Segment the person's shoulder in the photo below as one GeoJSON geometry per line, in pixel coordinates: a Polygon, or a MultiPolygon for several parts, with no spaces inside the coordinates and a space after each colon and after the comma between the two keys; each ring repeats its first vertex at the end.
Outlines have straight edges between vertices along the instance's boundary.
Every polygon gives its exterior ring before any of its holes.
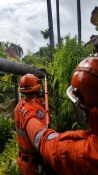
{"type": "Polygon", "coordinates": [[[91,134],[88,130],[84,131],[86,130],[78,130],[74,131],[67,131],[61,134],[61,138],[69,139],[70,140],[74,140],[87,139],[91,134]]]}
{"type": "Polygon", "coordinates": [[[39,97],[36,99],[36,103],[37,103],[42,106],[44,107],[45,103],[45,101],[43,97],[39,97]]]}
{"type": "Polygon", "coordinates": [[[17,104],[15,108],[15,109],[19,107],[21,104],[25,103],[25,99],[23,98],[21,99],[20,100],[17,104]]]}

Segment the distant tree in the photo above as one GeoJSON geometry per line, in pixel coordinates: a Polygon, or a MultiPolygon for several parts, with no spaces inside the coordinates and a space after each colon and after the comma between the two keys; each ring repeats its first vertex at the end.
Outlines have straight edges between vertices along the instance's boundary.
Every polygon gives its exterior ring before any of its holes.
{"type": "Polygon", "coordinates": [[[0,42],[0,57],[5,58],[7,58],[7,55],[5,50],[5,46],[3,42],[0,42]]]}
{"type": "Polygon", "coordinates": [[[22,47],[19,47],[21,46],[13,43],[11,43],[10,47],[13,49],[20,59],[20,56],[21,58],[23,54],[23,50],[22,47]]]}
{"type": "Polygon", "coordinates": [[[50,52],[49,47],[41,47],[38,52],[37,52],[33,54],[29,52],[28,54],[24,56],[22,60],[23,60],[24,63],[32,65],[32,64],[38,67],[43,67],[43,65],[47,65],[47,64],[49,61],[49,56],[50,52]]]}
{"type": "Polygon", "coordinates": [[[44,57],[49,58],[50,57],[49,46],[45,47],[40,47],[39,51],[39,55],[40,57],[44,57]]]}
{"type": "Polygon", "coordinates": [[[48,18],[49,32],[50,48],[51,58],[53,57],[54,47],[54,38],[53,25],[52,14],[51,1],[52,0],[47,0],[47,8],[48,18]]]}
{"type": "Polygon", "coordinates": [[[5,45],[6,47],[6,51],[9,56],[15,57],[19,57],[19,58],[23,56],[23,51],[22,47],[19,47],[21,46],[14,43],[7,42],[5,45]]]}
{"type": "Polygon", "coordinates": [[[81,43],[81,0],[77,0],[77,15],[78,29],[78,42],[81,43]]]}
{"type": "Polygon", "coordinates": [[[48,39],[49,37],[49,29],[45,29],[47,30],[41,31],[42,36],[43,34],[44,39],[48,39]]]}
{"type": "Polygon", "coordinates": [[[60,35],[60,21],[59,8],[59,0],[56,0],[56,7],[57,19],[57,31],[58,43],[59,47],[60,45],[61,40],[60,35]]]}

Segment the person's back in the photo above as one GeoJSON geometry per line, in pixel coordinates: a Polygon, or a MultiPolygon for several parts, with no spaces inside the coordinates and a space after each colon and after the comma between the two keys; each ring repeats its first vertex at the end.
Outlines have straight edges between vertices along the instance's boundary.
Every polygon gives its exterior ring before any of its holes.
{"type": "Polygon", "coordinates": [[[58,138],[53,139],[50,141],[47,136],[43,139],[41,140],[40,151],[42,155],[45,159],[47,162],[51,162],[51,166],[54,168],[58,175],[59,174],[66,175],[64,174],[73,175],[82,175],[86,174],[93,175],[97,175],[98,173],[98,137],[88,132],[89,133],[86,133],[82,131],[69,131],[71,132],[66,132],[56,137],[58,138]]]}
{"type": "Polygon", "coordinates": [[[31,142],[26,131],[26,126],[29,119],[34,117],[35,118],[42,122],[44,125],[46,121],[45,118],[44,99],[40,97],[39,98],[40,90],[40,85],[38,82],[38,78],[31,74],[27,74],[21,78],[19,84],[19,91],[24,94],[24,96],[19,102],[16,107],[14,111],[14,118],[17,135],[17,140],[19,151],[18,159],[18,164],[21,170],[23,175],[32,175],[32,174],[36,175],[40,172],[38,172],[38,168],[40,163],[40,155],[38,155],[36,151],[31,142]],[[36,156],[36,154],[37,154],[39,158],[39,160],[36,156]]]}
{"type": "MultiPolygon", "coordinates": [[[[29,117],[30,117],[31,114],[31,118],[33,116],[39,120],[42,120],[40,121],[44,124],[46,124],[45,113],[44,103],[44,99],[39,97],[37,98],[38,97],[34,98],[36,97],[33,98],[31,94],[31,97],[28,97],[28,96],[24,98],[21,99],[15,108],[14,112],[15,116],[14,119],[15,117],[15,124],[16,122],[16,118],[19,117],[19,113],[21,117],[22,118],[25,114],[26,112],[29,117]]],[[[17,119],[21,122],[22,120],[21,118],[21,120],[17,119]]],[[[20,124],[21,127],[21,123],[20,124]]],[[[23,119],[24,121],[24,118],[23,119]]]]}

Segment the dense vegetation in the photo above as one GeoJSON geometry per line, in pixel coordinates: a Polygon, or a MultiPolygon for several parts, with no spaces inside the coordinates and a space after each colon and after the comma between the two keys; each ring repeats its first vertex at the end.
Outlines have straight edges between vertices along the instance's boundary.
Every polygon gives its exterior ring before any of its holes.
{"type": "Polygon", "coordinates": [[[71,77],[73,72],[76,66],[81,60],[90,55],[90,54],[93,51],[91,46],[85,48],[83,44],[78,44],[76,36],[75,38],[70,38],[70,36],[66,36],[64,40],[64,43],[61,48],[56,50],[54,57],[53,65],[52,70],[53,80],[52,84],[53,86],[54,92],[58,98],[54,100],[55,102],[54,106],[55,108],[55,112],[57,121],[58,129],[62,131],[63,130],[67,130],[72,128],[75,121],[74,120],[74,113],[71,102],[68,99],[66,95],[66,91],[68,87],[69,85],[70,87],[71,77]],[[58,100],[59,96],[62,96],[66,99],[62,99],[62,98],[58,100]]]}
{"type": "MultiPolygon", "coordinates": [[[[66,90],[67,88],[70,84],[71,78],[73,71],[78,63],[85,57],[89,56],[92,52],[92,48],[91,47],[85,48],[83,44],[78,44],[77,39],[76,37],[72,38],[70,36],[66,36],[61,45],[59,49],[58,46],[55,50],[53,61],[51,62],[49,55],[49,47],[41,48],[40,49],[36,54],[29,53],[23,58],[23,62],[27,63],[28,64],[32,64],[38,67],[45,68],[49,73],[48,79],[49,97],[49,101],[51,120],[51,126],[57,130],[62,132],[62,131],[66,130],[79,128],[79,127],[76,123],[75,118],[75,114],[70,101],[67,97],[66,94],[66,90]]],[[[6,75],[0,77],[0,81],[3,83],[0,83],[0,93],[1,91],[0,100],[1,104],[0,105],[0,112],[1,110],[0,117],[0,149],[1,147],[0,154],[0,175],[17,175],[20,173],[18,169],[16,160],[17,152],[16,136],[13,119],[13,114],[12,112],[14,108],[13,104],[14,96],[14,91],[13,80],[12,75],[10,75],[4,74],[6,75]]],[[[8,58],[8,57],[2,45],[0,48],[0,56],[8,58]]]]}

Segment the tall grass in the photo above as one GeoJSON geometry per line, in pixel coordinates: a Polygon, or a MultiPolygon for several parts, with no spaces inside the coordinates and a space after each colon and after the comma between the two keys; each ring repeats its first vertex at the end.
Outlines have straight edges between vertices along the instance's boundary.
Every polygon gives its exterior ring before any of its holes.
{"type": "Polygon", "coordinates": [[[4,151],[0,154],[0,175],[19,175],[21,174],[19,169],[18,168],[16,159],[17,155],[18,147],[17,149],[16,138],[16,134],[17,133],[13,132],[12,138],[11,140],[10,138],[8,143],[6,143],[4,151]]]}
{"type": "Polygon", "coordinates": [[[14,123],[13,119],[10,118],[10,119],[7,118],[5,114],[2,113],[0,116],[0,154],[2,152],[6,143],[7,141],[8,143],[8,139],[12,138],[12,132],[14,129],[14,123]]]}
{"type": "Polygon", "coordinates": [[[72,38],[70,36],[66,36],[65,39],[65,41],[61,48],[56,51],[54,57],[53,67],[52,70],[52,74],[54,78],[52,86],[53,84],[54,94],[55,92],[57,96],[62,96],[67,99],[65,99],[59,100],[59,98],[55,98],[54,100],[55,110],[55,117],[57,121],[58,129],[62,131],[65,130],[71,129],[75,121],[75,114],[73,110],[71,102],[68,99],[66,95],[66,92],[67,88],[70,84],[72,75],[74,70],[80,61],[86,57],[87,57],[93,52],[93,48],[90,47],[86,48],[85,48],[83,44],[78,44],[77,39],[76,37],[72,38]]]}

